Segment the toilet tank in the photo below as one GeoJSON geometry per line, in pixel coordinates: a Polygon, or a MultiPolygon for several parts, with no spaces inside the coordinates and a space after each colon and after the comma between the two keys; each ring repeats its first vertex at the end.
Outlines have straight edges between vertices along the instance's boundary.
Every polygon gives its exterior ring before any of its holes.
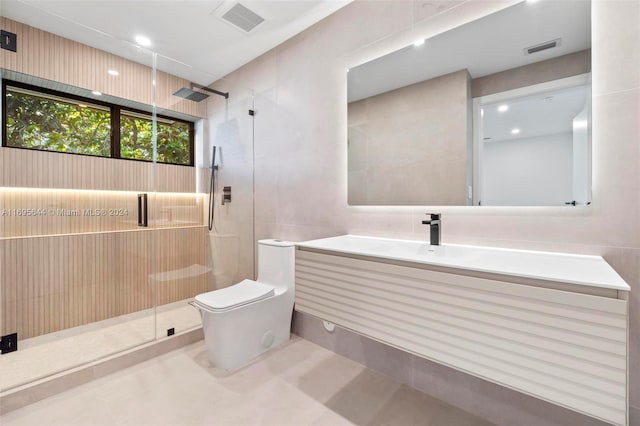
{"type": "Polygon", "coordinates": [[[272,239],[258,240],[258,274],[257,281],[283,289],[294,288],[295,282],[295,247],[294,243],[287,241],[272,239]]]}

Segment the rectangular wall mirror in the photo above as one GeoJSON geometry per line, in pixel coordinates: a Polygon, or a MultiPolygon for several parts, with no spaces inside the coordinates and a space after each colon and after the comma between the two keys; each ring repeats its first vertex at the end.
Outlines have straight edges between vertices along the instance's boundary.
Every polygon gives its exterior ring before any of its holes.
{"type": "Polygon", "coordinates": [[[350,205],[433,205],[572,206],[590,204],[591,189],[591,1],[567,2],[522,2],[477,20],[352,68],[348,72],[348,201],[350,205]]]}

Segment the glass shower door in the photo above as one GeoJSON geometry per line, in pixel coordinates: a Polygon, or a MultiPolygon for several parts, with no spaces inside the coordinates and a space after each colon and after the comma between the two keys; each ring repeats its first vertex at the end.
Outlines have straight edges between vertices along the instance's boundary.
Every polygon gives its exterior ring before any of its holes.
{"type": "Polygon", "coordinates": [[[197,157],[196,142],[200,137],[200,129],[205,118],[206,105],[190,101],[183,103],[173,93],[189,84],[189,80],[177,76],[183,66],[158,54],[156,58],[155,93],[156,100],[155,121],[156,148],[155,157],[156,165],[153,178],[154,196],[150,203],[149,228],[152,236],[153,266],[149,279],[150,287],[153,293],[156,316],[155,331],[158,339],[180,334],[201,326],[199,313],[188,303],[195,295],[206,291],[208,279],[203,209],[206,201],[197,190],[197,157]]]}
{"type": "Polygon", "coordinates": [[[253,96],[252,91],[123,41],[110,40],[111,54],[5,18],[1,18],[3,30],[17,33],[20,42],[17,52],[0,51],[2,68],[3,138],[0,154],[0,326],[6,353],[0,356],[0,392],[145,344],[200,327],[199,312],[186,303],[198,294],[255,277],[253,96]],[[218,169],[210,167],[215,145],[218,169]]]}
{"type": "MultiPolygon", "coordinates": [[[[192,122],[194,129],[192,167],[157,164],[155,180],[156,187],[154,232],[157,254],[157,263],[152,280],[157,306],[157,335],[162,338],[172,332],[181,333],[202,326],[199,311],[187,304],[198,294],[221,288],[254,276],[253,191],[253,99],[252,91],[158,54],[157,61],[157,112],[159,126],[166,117],[180,118],[192,122]]],[[[162,151],[163,137],[158,132],[158,150],[162,151]]]]}
{"type": "MultiPolygon", "coordinates": [[[[151,341],[155,338],[154,295],[149,279],[154,264],[151,230],[141,225],[144,204],[139,204],[139,193],[153,199],[154,158],[145,158],[142,146],[131,155],[122,142],[128,127],[123,125],[123,110],[153,120],[153,54],[125,42],[116,43],[117,54],[107,53],[4,18],[2,29],[17,33],[21,43],[16,52],[2,51],[3,139],[0,156],[0,326],[3,342],[9,346],[0,357],[1,392],[151,341]]],[[[153,138],[141,128],[135,137],[153,151],[153,138]]]]}

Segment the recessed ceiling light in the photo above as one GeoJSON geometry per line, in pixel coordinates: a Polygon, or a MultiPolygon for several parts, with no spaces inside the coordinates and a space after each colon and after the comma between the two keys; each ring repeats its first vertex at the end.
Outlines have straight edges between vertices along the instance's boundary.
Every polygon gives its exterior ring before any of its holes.
{"type": "Polygon", "coordinates": [[[120,73],[116,70],[110,69],[107,71],[109,75],[114,76],[118,76],[119,74],[120,73]]]}
{"type": "Polygon", "coordinates": [[[520,129],[519,128],[515,128],[511,130],[511,134],[518,134],[520,133],[520,129]]]}
{"type": "Polygon", "coordinates": [[[95,91],[90,92],[94,95],[97,96],[101,96],[102,94],[101,92],[97,91],[93,90],[95,91]]]}
{"type": "Polygon", "coordinates": [[[498,106],[498,111],[501,112],[506,112],[509,108],[509,106],[505,104],[498,106]]]}
{"type": "Polygon", "coordinates": [[[141,35],[139,35],[135,37],[135,39],[136,43],[140,45],[140,46],[147,47],[151,45],[151,41],[148,37],[141,35]]]}
{"type": "Polygon", "coordinates": [[[417,47],[422,45],[426,42],[425,41],[424,39],[421,39],[417,40],[412,44],[417,47]]]}

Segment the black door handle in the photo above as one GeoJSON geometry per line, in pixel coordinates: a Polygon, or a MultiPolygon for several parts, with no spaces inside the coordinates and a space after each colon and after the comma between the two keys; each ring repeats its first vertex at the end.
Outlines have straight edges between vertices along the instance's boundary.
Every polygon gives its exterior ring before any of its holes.
{"type": "Polygon", "coordinates": [[[143,194],[138,194],[138,226],[144,227],[148,227],[147,201],[147,194],[145,193],[143,194]]]}

